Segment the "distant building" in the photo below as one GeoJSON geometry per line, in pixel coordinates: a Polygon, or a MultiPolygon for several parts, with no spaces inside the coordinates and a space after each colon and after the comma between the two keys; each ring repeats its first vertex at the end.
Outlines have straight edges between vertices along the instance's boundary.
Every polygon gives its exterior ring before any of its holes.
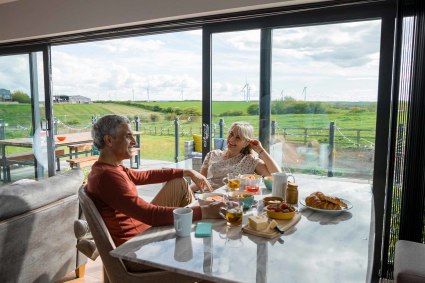
{"type": "Polygon", "coordinates": [[[54,95],[53,98],[54,103],[66,103],[77,104],[81,104],[85,103],[86,104],[91,103],[91,99],[90,98],[78,95],[74,96],[62,95],[54,95]]]}
{"type": "Polygon", "coordinates": [[[0,89],[0,101],[11,101],[12,99],[12,95],[10,91],[6,89],[0,89]]]}

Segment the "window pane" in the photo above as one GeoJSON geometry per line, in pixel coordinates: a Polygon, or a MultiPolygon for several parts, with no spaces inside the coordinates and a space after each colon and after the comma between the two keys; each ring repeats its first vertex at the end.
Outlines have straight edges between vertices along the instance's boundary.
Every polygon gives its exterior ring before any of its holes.
{"type": "Polygon", "coordinates": [[[373,175],[373,164],[378,77],[380,21],[370,21],[278,29],[273,30],[272,101],[272,118],[276,123],[276,139],[284,141],[283,154],[283,166],[291,171],[328,176],[339,176],[366,179],[371,180],[373,175]]]}
{"type": "Polygon", "coordinates": [[[220,129],[221,124],[223,131],[223,136],[226,137],[227,131],[233,122],[238,121],[242,121],[249,122],[254,128],[254,135],[258,139],[258,124],[259,86],[260,42],[260,30],[254,30],[220,33],[213,34],[212,41],[212,128],[213,138],[219,137],[220,129]]]}
{"type": "Polygon", "coordinates": [[[176,160],[175,141],[175,119],[178,118],[179,134],[180,135],[178,161],[185,158],[184,143],[192,140],[192,133],[200,133],[201,117],[202,82],[201,55],[202,34],[200,30],[159,34],[59,46],[52,47],[53,81],[53,93],[56,98],[54,109],[59,132],[82,131],[89,131],[93,120],[103,115],[116,113],[127,116],[133,122],[132,129],[136,128],[135,116],[140,117],[141,145],[143,163],[156,168],[176,160]]]}

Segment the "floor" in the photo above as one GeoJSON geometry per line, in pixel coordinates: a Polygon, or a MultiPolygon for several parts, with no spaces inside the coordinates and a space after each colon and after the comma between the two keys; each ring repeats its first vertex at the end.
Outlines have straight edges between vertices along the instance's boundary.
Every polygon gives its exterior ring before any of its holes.
{"type": "Polygon", "coordinates": [[[65,277],[58,281],[55,282],[58,283],[65,283],[63,282],[72,283],[103,283],[103,266],[100,257],[98,257],[95,262],[89,259],[86,265],[86,268],[84,277],[80,278],[76,278],[75,273],[76,272],[71,272],[65,276],[65,277]]]}

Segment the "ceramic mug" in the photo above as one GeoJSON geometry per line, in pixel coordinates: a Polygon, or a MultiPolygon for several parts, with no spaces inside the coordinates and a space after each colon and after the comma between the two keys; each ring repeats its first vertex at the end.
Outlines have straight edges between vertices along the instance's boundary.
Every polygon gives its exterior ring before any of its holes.
{"type": "Polygon", "coordinates": [[[184,208],[177,208],[173,210],[174,222],[174,226],[176,231],[176,235],[180,237],[186,237],[190,235],[192,228],[192,223],[193,213],[192,209],[187,207],[182,207],[184,208]]]}
{"type": "Polygon", "coordinates": [[[288,177],[292,177],[293,178],[293,182],[295,182],[295,179],[293,175],[287,174],[284,172],[275,172],[277,173],[272,173],[273,178],[272,187],[272,196],[276,197],[280,197],[285,200],[286,200],[286,193],[288,181],[288,177]]]}

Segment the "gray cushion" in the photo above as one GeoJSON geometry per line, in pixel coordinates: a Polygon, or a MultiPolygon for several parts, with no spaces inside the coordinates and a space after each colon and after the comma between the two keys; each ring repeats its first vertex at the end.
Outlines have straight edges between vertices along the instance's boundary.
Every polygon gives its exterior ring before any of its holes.
{"type": "Polygon", "coordinates": [[[402,240],[398,240],[396,244],[395,253],[394,278],[396,283],[425,283],[425,244],[402,240]]]}
{"type": "Polygon", "coordinates": [[[80,170],[71,170],[62,174],[35,182],[30,183],[24,182],[20,182],[4,186],[0,189],[0,221],[41,207],[77,193],[77,188],[81,185],[83,177],[83,172],[80,170]],[[9,201],[12,199],[16,199],[20,201],[9,201]]]}

